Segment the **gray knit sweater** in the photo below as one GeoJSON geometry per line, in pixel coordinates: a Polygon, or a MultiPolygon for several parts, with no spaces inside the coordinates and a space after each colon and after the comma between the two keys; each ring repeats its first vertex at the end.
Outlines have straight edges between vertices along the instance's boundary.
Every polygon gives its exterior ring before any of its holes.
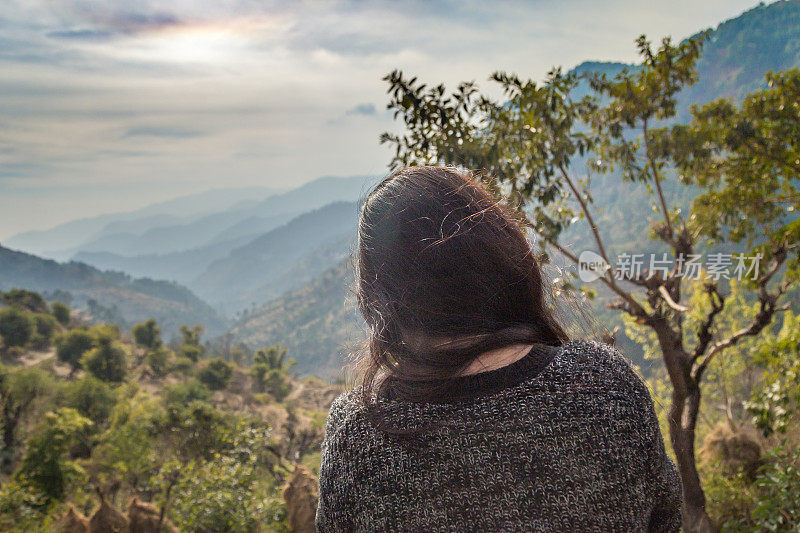
{"type": "Polygon", "coordinates": [[[383,418],[402,428],[436,427],[419,435],[417,445],[411,446],[378,430],[366,415],[357,390],[346,392],[332,404],[327,423],[319,480],[320,495],[316,521],[318,531],[418,531],[678,531],[680,526],[680,482],[674,465],[667,456],[648,390],[623,357],[610,347],[585,341],[572,341],[547,356],[535,350],[508,367],[463,378],[456,388],[464,394],[429,403],[382,400],[379,404],[383,418]]]}

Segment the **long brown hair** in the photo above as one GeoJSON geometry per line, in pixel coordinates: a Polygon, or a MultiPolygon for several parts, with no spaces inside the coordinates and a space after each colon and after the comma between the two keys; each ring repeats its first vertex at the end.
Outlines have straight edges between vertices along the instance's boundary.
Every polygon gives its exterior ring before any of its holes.
{"type": "Polygon", "coordinates": [[[399,169],[378,184],[365,200],[360,216],[356,262],[358,307],[371,331],[362,358],[362,399],[368,404],[391,390],[392,395],[413,401],[426,401],[435,397],[478,356],[487,351],[516,344],[536,343],[559,346],[568,338],[548,307],[542,274],[519,219],[469,173],[438,166],[419,166],[399,169]]]}

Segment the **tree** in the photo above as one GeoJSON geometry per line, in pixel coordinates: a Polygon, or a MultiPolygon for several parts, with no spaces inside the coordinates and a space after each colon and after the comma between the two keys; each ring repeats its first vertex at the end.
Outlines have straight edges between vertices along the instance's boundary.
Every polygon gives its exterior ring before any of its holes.
{"type": "MultiPolygon", "coordinates": [[[[391,166],[426,163],[444,163],[485,170],[483,177],[493,189],[505,192],[538,237],[543,261],[553,249],[576,267],[581,260],[562,239],[565,230],[583,221],[602,267],[594,272],[611,300],[610,307],[653,331],[673,389],[669,418],[670,438],[682,479],[685,531],[708,531],[714,527],[705,510],[705,498],[695,462],[695,434],[704,373],[717,356],[746,338],[756,336],[785,308],[783,295],[797,281],[800,223],[785,214],[800,210],[797,155],[800,151],[797,111],[800,89],[796,71],[769,76],[769,88],[749,95],[740,106],[722,100],[694,110],[691,124],[668,126],[676,113],[676,94],[696,80],[694,65],[701,51],[698,38],[675,45],[666,38],[656,50],[643,36],[637,42],[643,63],[612,78],[593,76],[588,80],[593,92],[580,98],[578,88],[583,79],[554,68],[542,84],[499,72],[492,76],[505,93],[501,102],[480,94],[474,83],[464,83],[449,95],[443,86],[429,87],[396,71],[388,75],[390,107],[406,126],[404,135],[382,134],[381,141],[396,148],[391,166]],[[657,219],[651,222],[650,235],[666,252],[668,268],[645,267],[628,274],[614,264],[591,192],[591,173],[616,173],[625,182],[650,194],[657,219]],[[760,307],[750,323],[729,335],[720,335],[714,323],[726,304],[727,281],[721,276],[708,276],[703,285],[708,309],[696,330],[688,331],[684,321],[689,308],[681,301],[692,277],[683,264],[708,246],[717,246],[717,253],[735,263],[743,258],[760,258],[745,287],[760,307]],[[688,210],[679,202],[677,191],[688,185],[700,193],[688,210]],[[576,169],[578,162],[587,162],[585,174],[576,169]]],[[[559,289],[574,289],[573,277],[563,279],[559,289]]]]}
{"type": "Polygon", "coordinates": [[[87,330],[77,329],[61,335],[56,338],[56,355],[59,361],[63,362],[71,366],[71,374],[81,367],[81,359],[83,355],[94,347],[95,341],[94,337],[87,330]]]}
{"type": "Polygon", "coordinates": [[[259,390],[268,392],[274,396],[276,400],[281,401],[288,395],[291,390],[291,386],[288,380],[288,372],[296,363],[293,359],[285,360],[287,348],[283,347],[277,343],[272,346],[257,351],[254,357],[254,365],[249,371],[255,380],[259,390]]]}
{"type": "Polygon", "coordinates": [[[65,304],[60,302],[54,302],[51,306],[52,314],[55,318],[61,325],[66,326],[69,324],[71,312],[69,307],[65,304]]]}
{"type": "Polygon", "coordinates": [[[47,413],[30,441],[25,455],[16,476],[19,480],[30,484],[49,498],[60,499],[64,494],[68,484],[85,476],[83,468],[68,458],[69,449],[79,434],[91,425],[91,421],[79,414],[76,410],[69,408],[61,408],[55,411],[47,413]]]}
{"type": "Polygon", "coordinates": [[[203,327],[200,325],[196,325],[190,328],[186,325],[181,325],[180,328],[183,338],[182,344],[180,350],[181,355],[190,359],[196,363],[205,353],[204,347],[200,345],[200,337],[203,332],[203,327]]]}
{"type": "Polygon", "coordinates": [[[2,337],[5,348],[17,347],[21,347],[28,343],[34,331],[34,326],[32,321],[27,313],[18,309],[13,307],[0,309],[0,337],[2,337]]]}
{"type": "Polygon", "coordinates": [[[233,366],[220,358],[215,358],[208,361],[198,374],[198,379],[212,390],[221,390],[226,388],[233,374],[233,366]]]}
{"type": "Polygon", "coordinates": [[[162,344],[162,341],[160,337],[160,329],[157,324],[156,320],[151,318],[144,322],[135,325],[132,329],[132,333],[136,344],[145,348],[152,350],[159,348],[162,344]]]}
{"type": "Polygon", "coordinates": [[[82,357],[81,363],[85,369],[94,376],[103,381],[115,382],[120,382],[124,380],[127,372],[127,358],[124,349],[108,335],[103,334],[98,336],[96,340],[97,346],[82,357]]]}
{"type": "Polygon", "coordinates": [[[3,428],[2,441],[5,453],[10,454],[15,450],[17,429],[22,419],[30,410],[37,399],[43,397],[51,390],[52,386],[49,376],[37,369],[31,368],[25,368],[17,370],[12,370],[0,365],[0,422],[3,428]]]}

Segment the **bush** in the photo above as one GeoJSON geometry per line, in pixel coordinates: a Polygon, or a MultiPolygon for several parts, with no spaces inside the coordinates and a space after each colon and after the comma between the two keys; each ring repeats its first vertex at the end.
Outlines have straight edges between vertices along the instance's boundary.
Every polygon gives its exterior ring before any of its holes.
{"type": "Polygon", "coordinates": [[[32,316],[34,331],[29,341],[36,349],[43,349],[47,347],[51,344],[54,334],[57,328],[57,322],[55,318],[49,314],[37,313],[32,316]]]}
{"type": "Polygon", "coordinates": [[[159,347],[150,351],[145,358],[148,366],[156,376],[163,376],[167,374],[168,368],[168,364],[170,353],[168,350],[159,347]]]}
{"type": "Polygon", "coordinates": [[[218,390],[225,389],[230,381],[233,373],[233,366],[220,358],[216,358],[208,361],[204,367],[200,371],[198,376],[200,380],[212,390],[218,390]]]}
{"type": "Polygon", "coordinates": [[[152,318],[144,322],[135,325],[132,329],[132,334],[137,345],[154,350],[160,347],[162,343],[160,336],[160,329],[157,325],[156,320],[152,318]]]}
{"type": "Polygon", "coordinates": [[[73,408],[96,424],[101,424],[107,420],[116,402],[116,395],[108,384],[92,376],[86,376],[75,381],[66,384],[62,390],[62,404],[67,407],[73,408]]]}
{"type": "Polygon", "coordinates": [[[54,302],[51,306],[51,310],[52,314],[55,318],[61,325],[66,326],[69,324],[71,312],[68,306],[60,302],[54,302]]]}
{"type": "Polygon", "coordinates": [[[43,297],[36,292],[20,289],[14,289],[7,292],[2,295],[2,301],[8,305],[32,312],[39,313],[47,313],[48,307],[43,297]]]}
{"type": "Polygon", "coordinates": [[[124,380],[127,372],[127,359],[124,350],[110,337],[102,334],[97,340],[97,347],[93,349],[82,357],[81,362],[84,368],[90,373],[99,379],[111,382],[120,382],[124,380]]]}
{"type": "Polygon", "coordinates": [[[74,330],[66,334],[60,335],[56,340],[56,344],[57,348],[56,353],[58,360],[70,365],[74,371],[81,367],[81,359],[84,354],[93,348],[95,341],[94,337],[88,332],[84,330],[74,330]]]}
{"type": "Polygon", "coordinates": [[[210,393],[208,389],[203,384],[196,380],[192,379],[182,384],[166,387],[164,393],[164,401],[166,405],[174,405],[183,406],[195,401],[205,401],[209,399],[210,393]]]}
{"type": "Polygon", "coordinates": [[[27,313],[12,307],[0,310],[0,338],[2,336],[4,347],[21,347],[27,344],[34,332],[34,325],[27,313]]]}
{"type": "Polygon", "coordinates": [[[198,362],[202,355],[203,351],[201,347],[195,345],[189,344],[183,344],[180,349],[182,356],[187,358],[194,362],[198,362]]]}
{"type": "Polygon", "coordinates": [[[195,361],[185,356],[181,356],[176,358],[172,365],[172,371],[185,375],[189,375],[193,373],[195,368],[195,361]]]}

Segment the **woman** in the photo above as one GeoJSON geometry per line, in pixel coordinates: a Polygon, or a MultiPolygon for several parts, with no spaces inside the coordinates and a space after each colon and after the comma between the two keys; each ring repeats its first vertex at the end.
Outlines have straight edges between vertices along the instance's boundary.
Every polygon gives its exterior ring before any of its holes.
{"type": "Polygon", "coordinates": [[[547,307],[542,275],[519,221],[470,176],[448,168],[428,166],[400,169],[377,186],[367,198],[361,212],[357,261],[358,304],[370,331],[361,384],[334,401],[328,417],[320,471],[317,528],[321,531],[674,531],[680,526],[680,484],[675,467],[666,454],[648,390],[623,358],[610,347],[587,341],[570,341],[547,307]]]}

